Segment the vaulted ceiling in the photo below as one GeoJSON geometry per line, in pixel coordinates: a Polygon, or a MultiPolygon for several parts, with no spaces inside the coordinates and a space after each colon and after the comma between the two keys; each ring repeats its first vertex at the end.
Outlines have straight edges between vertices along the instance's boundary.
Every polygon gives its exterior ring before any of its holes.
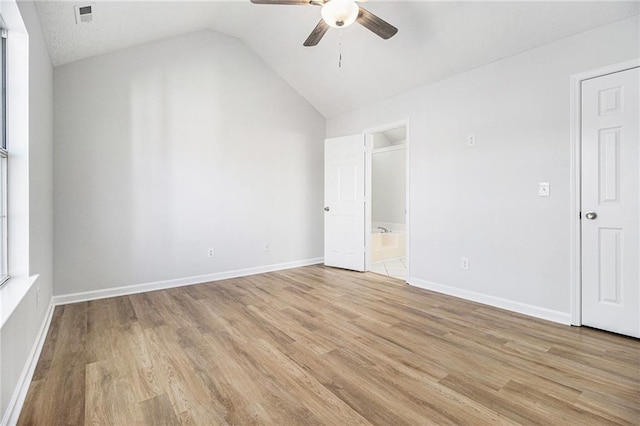
{"type": "Polygon", "coordinates": [[[538,2],[512,1],[493,2],[369,1],[360,5],[399,28],[397,36],[385,41],[356,24],[342,30],[342,67],[338,67],[340,31],[331,28],[317,47],[302,47],[303,42],[320,19],[320,7],[256,5],[247,0],[186,2],[146,1],[69,1],[49,0],[36,3],[52,62],[56,66],[150,41],[204,29],[214,30],[241,39],[324,116],[330,117],[412,89],[598,26],[639,14],[639,2],[538,2]],[[75,25],[74,5],[94,4],[94,19],[92,23],[75,25]]]}

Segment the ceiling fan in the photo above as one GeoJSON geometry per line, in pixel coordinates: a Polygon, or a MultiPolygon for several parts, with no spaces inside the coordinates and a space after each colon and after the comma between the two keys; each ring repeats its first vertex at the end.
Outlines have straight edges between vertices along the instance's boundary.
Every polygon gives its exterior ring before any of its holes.
{"type": "Polygon", "coordinates": [[[305,47],[316,46],[330,27],[339,28],[343,28],[357,22],[384,39],[389,39],[397,33],[398,29],[392,25],[358,5],[356,1],[362,2],[366,0],[250,0],[255,4],[294,5],[305,5],[322,6],[321,12],[322,18],[304,43],[305,47]]]}

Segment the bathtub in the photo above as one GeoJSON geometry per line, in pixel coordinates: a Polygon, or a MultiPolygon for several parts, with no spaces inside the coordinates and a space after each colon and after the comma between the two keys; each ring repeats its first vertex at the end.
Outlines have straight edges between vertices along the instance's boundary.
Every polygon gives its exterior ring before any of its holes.
{"type": "Polygon", "coordinates": [[[371,241],[371,262],[374,262],[401,258],[405,257],[406,245],[406,235],[404,231],[400,231],[392,230],[386,233],[377,228],[372,230],[371,241]]]}

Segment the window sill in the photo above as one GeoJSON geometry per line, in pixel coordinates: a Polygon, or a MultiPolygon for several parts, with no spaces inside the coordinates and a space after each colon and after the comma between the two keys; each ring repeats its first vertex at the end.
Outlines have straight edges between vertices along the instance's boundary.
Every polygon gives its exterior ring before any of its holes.
{"type": "Polygon", "coordinates": [[[39,275],[34,275],[32,276],[26,276],[12,277],[0,287],[0,330],[2,329],[7,321],[36,281],[39,275]]]}

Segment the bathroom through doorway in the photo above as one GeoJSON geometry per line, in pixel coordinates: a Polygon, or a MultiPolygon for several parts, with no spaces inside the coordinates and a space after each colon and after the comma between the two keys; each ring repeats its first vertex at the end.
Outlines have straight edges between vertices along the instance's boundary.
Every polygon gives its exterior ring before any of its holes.
{"type": "Polygon", "coordinates": [[[400,123],[385,128],[367,132],[367,150],[370,154],[368,164],[370,166],[367,175],[369,207],[368,223],[369,223],[367,259],[369,271],[406,281],[408,276],[407,247],[407,156],[407,123],[400,123]]]}

